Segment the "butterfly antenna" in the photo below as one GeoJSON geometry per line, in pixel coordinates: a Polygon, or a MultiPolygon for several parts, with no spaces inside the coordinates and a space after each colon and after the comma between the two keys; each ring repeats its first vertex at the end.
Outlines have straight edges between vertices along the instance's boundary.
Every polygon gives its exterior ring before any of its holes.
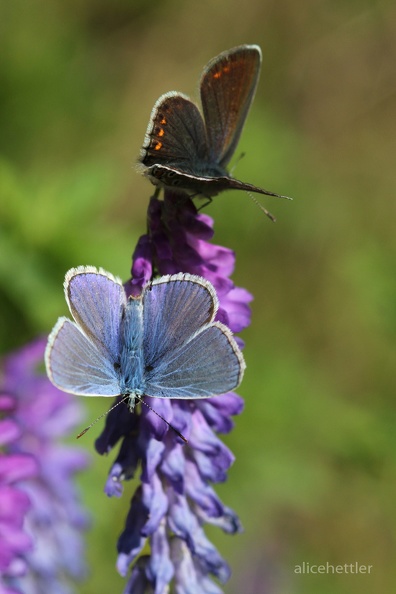
{"type": "Polygon", "coordinates": [[[246,153],[244,152],[242,152],[237,158],[230,171],[230,175],[232,176],[234,171],[236,167],[243,158],[245,157],[246,153]]]}
{"type": "Polygon", "coordinates": [[[163,417],[148,404],[141,398],[139,396],[135,395],[136,398],[149,409],[165,422],[171,430],[172,429],[187,445],[188,441],[174,426],[173,426],[163,417]]]}
{"type": "Polygon", "coordinates": [[[272,222],[276,222],[276,218],[263,206],[251,192],[247,191],[248,196],[249,196],[254,203],[259,207],[272,222]]]}
{"type": "Polygon", "coordinates": [[[109,409],[103,413],[98,417],[88,426],[82,431],[78,434],[76,438],[78,439],[84,435],[87,431],[101,419],[109,413],[114,409],[120,404],[126,401],[129,397],[129,395],[126,395],[118,402],[109,409]]]}

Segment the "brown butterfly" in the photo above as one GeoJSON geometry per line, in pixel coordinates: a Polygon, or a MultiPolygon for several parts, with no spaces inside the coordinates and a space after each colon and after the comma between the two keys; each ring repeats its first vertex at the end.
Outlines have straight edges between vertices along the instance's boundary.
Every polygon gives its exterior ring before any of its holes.
{"type": "Polygon", "coordinates": [[[261,51],[258,45],[242,45],[224,52],[210,61],[203,72],[200,84],[200,90],[203,118],[197,105],[185,95],[172,91],[161,96],[154,106],[139,159],[143,173],[148,176],[154,185],[176,189],[195,195],[200,195],[210,198],[225,190],[231,189],[244,190],[277,197],[286,197],[231,177],[226,168],[235,150],[257,87],[261,64],[261,51]]]}

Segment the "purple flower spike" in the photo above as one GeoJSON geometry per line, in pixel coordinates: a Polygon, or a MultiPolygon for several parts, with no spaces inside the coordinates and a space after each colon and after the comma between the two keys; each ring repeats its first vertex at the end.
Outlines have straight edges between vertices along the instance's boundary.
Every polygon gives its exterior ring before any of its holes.
{"type": "MultiPolygon", "coordinates": [[[[172,400],[144,397],[145,401],[155,412],[140,404],[133,415],[123,403],[107,415],[105,427],[96,444],[98,453],[107,453],[121,439],[121,446],[104,489],[109,496],[119,496],[122,491],[122,481],[133,477],[137,468],[141,467],[141,482],[132,499],[124,530],[119,538],[117,567],[121,575],[126,575],[130,566],[133,566],[124,594],[160,594],[170,591],[180,594],[221,594],[222,590],[212,579],[212,575],[223,583],[229,578],[230,568],[204,534],[204,524],[214,524],[231,535],[242,530],[238,516],[219,499],[210,483],[224,482],[235,457],[215,433],[229,433],[234,424],[231,417],[242,412],[243,399],[232,393],[201,400],[172,400]],[[177,431],[189,442],[184,444],[177,431]],[[161,415],[171,426],[166,423],[155,413],[161,415]]],[[[185,272],[205,277],[215,286],[220,302],[217,318],[238,333],[250,323],[249,303],[253,297],[245,290],[235,286],[230,278],[235,266],[235,255],[230,249],[209,243],[213,236],[213,220],[206,215],[198,213],[192,201],[183,195],[165,192],[164,201],[152,197],[148,211],[148,233],[140,238],[133,257],[132,279],[125,284],[127,295],[136,295],[149,280],[157,275],[185,272]]]]}
{"type": "Polygon", "coordinates": [[[80,532],[87,526],[87,515],[78,502],[73,481],[76,472],[86,467],[88,458],[79,450],[61,445],[58,438],[69,434],[81,420],[81,409],[75,399],[53,387],[47,378],[37,370],[43,359],[46,340],[39,339],[7,358],[4,363],[0,389],[0,443],[2,450],[0,461],[0,591],[6,593],[28,593],[56,592],[60,594],[71,594],[71,590],[64,578],[80,578],[84,575],[83,548],[80,532]]]}

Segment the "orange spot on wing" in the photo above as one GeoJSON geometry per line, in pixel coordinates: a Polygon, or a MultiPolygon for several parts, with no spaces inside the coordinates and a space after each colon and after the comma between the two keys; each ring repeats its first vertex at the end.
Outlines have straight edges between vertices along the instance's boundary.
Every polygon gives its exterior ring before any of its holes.
{"type": "Polygon", "coordinates": [[[160,124],[165,125],[167,124],[167,121],[165,117],[162,117],[161,122],[160,120],[160,124]]]}
{"type": "Polygon", "coordinates": [[[214,79],[220,79],[223,75],[228,73],[231,71],[231,67],[228,65],[225,66],[221,69],[223,70],[214,73],[213,76],[214,79]]]}
{"type": "Polygon", "coordinates": [[[163,145],[162,142],[157,142],[157,143],[154,148],[154,149],[158,151],[159,150],[161,149],[163,145]]]}
{"type": "Polygon", "coordinates": [[[164,132],[165,133],[163,129],[160,129],[158,132],[158,136],[160,137],[164,136],[164,132]]]}

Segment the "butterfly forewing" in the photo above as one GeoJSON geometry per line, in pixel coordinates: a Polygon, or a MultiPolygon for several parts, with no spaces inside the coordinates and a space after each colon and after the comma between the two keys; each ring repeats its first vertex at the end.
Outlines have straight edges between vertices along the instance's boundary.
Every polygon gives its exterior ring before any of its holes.
{"type": "Polygon", "coordinates": [[[225,393],[236,388],[241,382],[245,366],[243,357],[231,333],[224,325],[216,322],[202,328],[186,342],[174,350],[168,351],[155,368],[147,374],[146,383],[146,391],[149,396],[168,398],[204,398],[225,393]]]}
{"type": "Polygon", "coordinates": [[[202,161],[208,161],[208,152],[204,122],[197,106],[187,97],[179,93],[171,92],[161,96],[154,106],[141,153],[141,162],[148,167],[157,164],[165,164],[171,166],[182,166],[184,170],[193,170],[193,164],[202,161]]]}
{"type": "Polygon", "coordinates": [[[155,368],[164,358],[168,358],[178,347],[186,342],[203,326],[213,321],[218,307],[218,301],[212,285],[202,278],[187,274],[180,274],[162,277],[146,287],[143,296],[144,335],[143,345],[145,365],[148,370],[155,368]]]}
{"type": "Polygon", "coordinates": [[[65,279],[65,295],[74,319],[98,349],[114,363],[118,362],[120,349],[120,329],[122,315],[126,305],[126,295],[121,281],[105,271],[88,266],[73,269],[68,272],[65,279]]]}
{"type": "Polygon", "coordinates": [[[261,49],[255,45],[244,45],[225,52],[213,59],[207,66],[204,71],[201,82],[201,98],[211,159],[225,168],[235,150],[239,139],[251,104],[254,97],[260,73],[261,63],[261,49]]]}
{"type": "Polygon", "coordinates": [[[45,361],[48,375],[51,381],[60,389],[73,394],[85,396],[115,396],[119,394],[119,381],[113,363],[84,335],[77,325],[66,318],[60,318],[49,336],[45,357],[45,361]]]}

